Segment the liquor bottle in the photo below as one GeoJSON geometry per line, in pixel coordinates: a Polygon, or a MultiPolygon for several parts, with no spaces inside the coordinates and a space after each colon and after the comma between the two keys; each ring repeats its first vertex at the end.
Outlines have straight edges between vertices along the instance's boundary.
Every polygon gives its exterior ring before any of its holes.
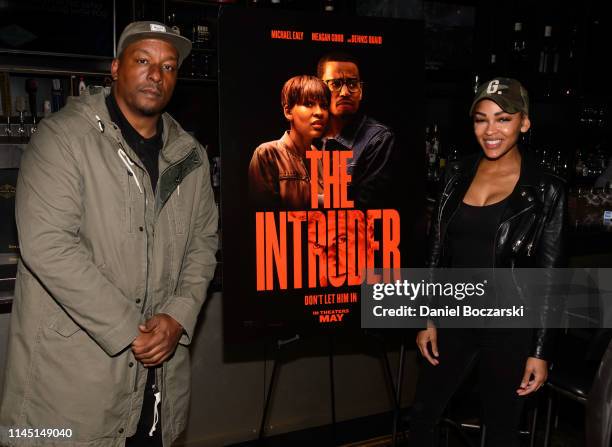
{"type": "Polygon", "coordinates": [[[552,26],[546,24],[544,31],[544,37],[539,59],[538,72],[544,74],[556,74],[558,71],[559,59],[559,55],[557,47],[552,37],[552,26]]]}
{"type": "Polygon", "coordinates": [[[438,158],[438,169],[439,175],[442,175],[446,168],[447,162],[447,156],[445,152],[446,151],[440,150],[438,158]]]}
{"type": "Polygon", "coordinates": [[[562,61],[561,78],[561,95],[569,97],[577,94],[580,69],[578,61],[578,30],[577,25],[573,25],[570,32],[567,50],[562,61]]]}
{"type": "Polygon", "coordinates": [[[191,78],[198,78],[200,73],[198,55],[199,57],[199,53],[195,51],[191,51],[189,59],[190,59],[190,63],[188,69],[188,73],[191,78]]]}
{"type": "Polygon", "coordinates": [[[172,12],[169,12],[167,16],[166,24],[171,27],[173,27],[176,23],[176,13],[172,12]]]}
{"type": "Polygon", "coordinates": [[[431,144],[432,152],[435,154],[436,158],[439,158],[441,150],[439,133],[437,124],[434,124],[434,126],[431,140],[431,144]]]}
{"type": "Polygon", "coordinates": [[[608,163],[608,158],[605,151],[601,146],[602,145],[598,145],[596,153],[596,161],[598,173],[600,175],[606,170],[608,163]]]}
{"type": "Polygon", "coordinates": [[[18,140],[23,143],[27,139],[27,135],[24,117],[26,110],[27,110],[26,105],[26,98],[23,96],[15,96],[15,110],[19,115],[19,124],[16,130],[15,135],[18,140]]]}
{"type": "Polygon", "coordinates": [[[447,162],[449,163],[458,161],[460,157],[459,150],[456,145],[451,145],[448,152],[447,162]]]}
{"type": "Polygon", "coordinates": [[[427,181],[433,181],[434,175],[433,168],[433,164],[435,161],[435,157],[432,150],[432,137],[431,128],[427,125],[425,132],[425,155],[427,170],[427,181]]]}
{"type": "Polygon", "coordinates": [[[522,22],[515,22],[511,45],[511,60],[512,66],[510,70],[514,76],[520,79],[524,77],[527,71],[528,55],[526,42],[527,42],[522,22]]]}
{"type": "Polygon", "coordinates": [[[554,87],[558,70],[559,60],[559,55],[557,46],[552,37],[552,26],[546,24],[544,31],[544,36],[538,62],[538,71],[543,82],[543,95],[547,97],[552,96],[556,89],[554,87]]]}
{"type": "Polygon", "coordinates": [[[488,56],[486,67],[484,75],[485,81],[493,78],[500,75],[501,71],[499,70],[497,54],[493,51],[491,51],[488,56]]]}
{"type": "Polygon", "coordinates": [[[324,12],[335,12],[335,1],[333,0],[324,0],[323,3],[323,8],[324,12]]]}
{"type": "Polygon", "coordinates": [[[478,74],[475,74],[473,80],[473,85],[472,89],[474,94],[476,94],[479,86],[480,84],[480,79],[478,74]]]}
{"type": "Polygon", "coordinates": [[[553,172],[562,177],[566,178],[568,174],[568,165],[566,160],[561,149],[557,149],[556,156],[554,164],[553,172]]]}
{"type": "Polygon", "coordinates": [[[212,179],[211,181],[213,188],[219,188],[220,186],[220,156],[216,156],[212,158],[212,164],[211,175],[212,179]]]}
{"type": "Polygon", "coordinates": [[[587,177],[589,176],[589,157],[587,157],[582,166],[582,171],[581,176],[586,178],[587,177]]]}
{"type": "Polygon", "coordinates": [[[435,124],[430,138],[430,150],[428,160],[428,180],[435,182],[437,182],[439,178],[439,157],[440,143],[437,124],[435,124]]]}
{"type": "Polygon", "coordinates": [[[208,24],[204,22],[199,23],[194,23],[192,27],[192,45],[196,48],[208,48],[210,45],[210,29],[208,24]]]}
{"type": "Polygon", "coordinates": [[[522,22],[515,22],[514,27],[514,32],[512,42],[512,52],[516,55],[521,57],[525,55],[526,49],[526,41],[525,36],[523,30],[523,26],[522,22]]]}
{"type": "Polygon", "coordinates": [[[30,113],[34,120],[35,121],[38,115],[37,99],[38,83],[35,79],[26,79],[25,84],[25,89],[28,95],[28,101],[29,105],[30,113]]]}
{"type": "Polygon", "coordinates": [[[200,77],[203,78],[209,78],[210,76],[210,55],[206,54],[201,55],[200,73],[200,77]]]}
{"type": "Polygon", "coordinates": [[[51,101],[49,100],[44,100],[43,105],[43,117],[48,117],[51,115],[52,111],[51,101]]]}
{"type": "Polygon", "coordinates": [[[64,103],[63,94],[61,86],[61,83],[59,79],[52,79],[52,112],[57,112],[63,107],[64,103]]]}
{"type": "Polygon", "coordinates": [[[84,77],[80,77],[80,80],[78,86],[78,90],[79,96],[85,95],[86,93],[87,87],[84,81],[84,77]]]}
{"type": "Polygon", "coordinates": [[[435,162],[436,166],[436,181],[440,175],[446,167],[446,157],[443,152],[440,143],[440,134],[438,131],[438,125],[434,123],[434,128],[433,133],[431,139],[431,148],[437,158],[435,162]]]}
{"type": "Polygon", "coordinates": [[[540,154],[539,165],[541,168],[545,168],[546,167],[548,158],[546,148],[542,148],[540,154]]]}
{"type": "Polygon", "coordinates": [[[583,176],[584,163],[583,158],[582,151],[581,149],[577,149],[576,153],[575,164],[575,174],[578,178],[579,177],[583,176]]]}
{"type": "Polygon", "coordinates": [[[209,24],[205,23],[201,25],[200,24],[201,29],[200,31],[202,46],[205,48],[209,48],[211,43],[211,35],[210,28],[209,24]]]}

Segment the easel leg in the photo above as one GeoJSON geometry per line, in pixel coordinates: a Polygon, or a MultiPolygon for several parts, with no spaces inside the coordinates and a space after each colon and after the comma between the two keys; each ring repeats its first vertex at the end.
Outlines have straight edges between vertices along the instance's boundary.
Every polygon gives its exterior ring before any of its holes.
{"type": "Polygon", "coordinates": [[[399,420],[401,413],[401,402],[402,382],[404,370],[405,356],[405,341],[403,337],[402,338],[400,348],[400,353],[398,371],[396,382],[396,407],[394,413],[393,423],[392,440],[392,446],[395,447],[397,444],[397,431],[399,420]]]}
{"type": "Polygon", "coordinates": [[[332,439],[335,445],[336,439],[336,415],[335,392],[335,387],[334,364],[334,340],[333,335],[329,335],[329,367],[330,381],[331,403],[332,427],[332,439]]]}
{"type": "Polygon", "coordinates": [[[268,414],[272,396],[273,390],[276,383],[278,372],[280,360],[280,349],[276,347],[275,351],[274,360],[273,358],[274,363],[270,381],[269,386],[267,392],[265,404],[261,420],[258,439],[260,441],[264,438],[265,434],[265,424],[268,414]]]}

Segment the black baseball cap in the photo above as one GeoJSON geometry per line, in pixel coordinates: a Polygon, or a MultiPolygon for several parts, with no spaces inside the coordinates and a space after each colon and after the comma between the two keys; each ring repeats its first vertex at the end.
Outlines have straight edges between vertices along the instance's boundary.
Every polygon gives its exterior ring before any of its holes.
{"type": "Polygon", "coordinates": [[[158,39],[166,41],[176,48],[178,55],[178,65],[180,66],[182,62],[191,51],[192,45],[190,40],[180,35],[180,31],[177,28],[169,27],[162,23],[153,21],[139,21],[128,24],[120,36],[117,47],[117,57],[131,44],[139,40],[146,39],[158,39]]]}
{"type": "Polygon", "coordinates": [[[515,79],[502,77],[498,77],[483,83],[478,88],[470,109],[470,116],[472,116],[474,108],[478,102],[484,99],[488,99],[495,102],[501,109],[508,113],[512,113],[522,112],[528,115],[529,107],[529,100],[527,91],[521,83],[515,79]]]}

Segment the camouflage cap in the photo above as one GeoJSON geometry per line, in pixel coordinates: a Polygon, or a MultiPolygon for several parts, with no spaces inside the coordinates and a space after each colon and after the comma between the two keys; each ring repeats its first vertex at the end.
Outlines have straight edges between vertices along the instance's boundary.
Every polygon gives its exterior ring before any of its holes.
{"type": "Polygon", "coordinates": [[[519,81],[511,78],[498,77],[484,83],[479,86],[474,99],[470,108],[470,116],[472,116],[476,104],[482,100],[487,99],[493,101],[503,110],[508,113],[513,113],[522,112],[528,115],[529,107],[529,100],[527,91],[519,81]]]}

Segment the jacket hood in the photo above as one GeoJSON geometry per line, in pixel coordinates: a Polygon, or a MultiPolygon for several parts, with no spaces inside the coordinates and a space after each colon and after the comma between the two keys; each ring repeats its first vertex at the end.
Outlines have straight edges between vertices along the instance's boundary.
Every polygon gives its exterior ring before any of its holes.
{"type": "MultiPolygon", "coordinates": [[[[119,127],[111,120],[105,101],[106,93],[98,93],[93,95],[87,95],[76,97],[69,97],[66,105],[64,109],[66,113],[75,113],[80,115],[94,128],[98,131],[103,133],[107,133],[116,140],[123,141],[119,127]]],[[[172,163],[181,159],[187,155],[197,144],[193,137],[184,130],[168,113],[164,112],[161,116],[163,123],[163,147],[161,153],[163,159],[168,163],[172,163]]]]}

